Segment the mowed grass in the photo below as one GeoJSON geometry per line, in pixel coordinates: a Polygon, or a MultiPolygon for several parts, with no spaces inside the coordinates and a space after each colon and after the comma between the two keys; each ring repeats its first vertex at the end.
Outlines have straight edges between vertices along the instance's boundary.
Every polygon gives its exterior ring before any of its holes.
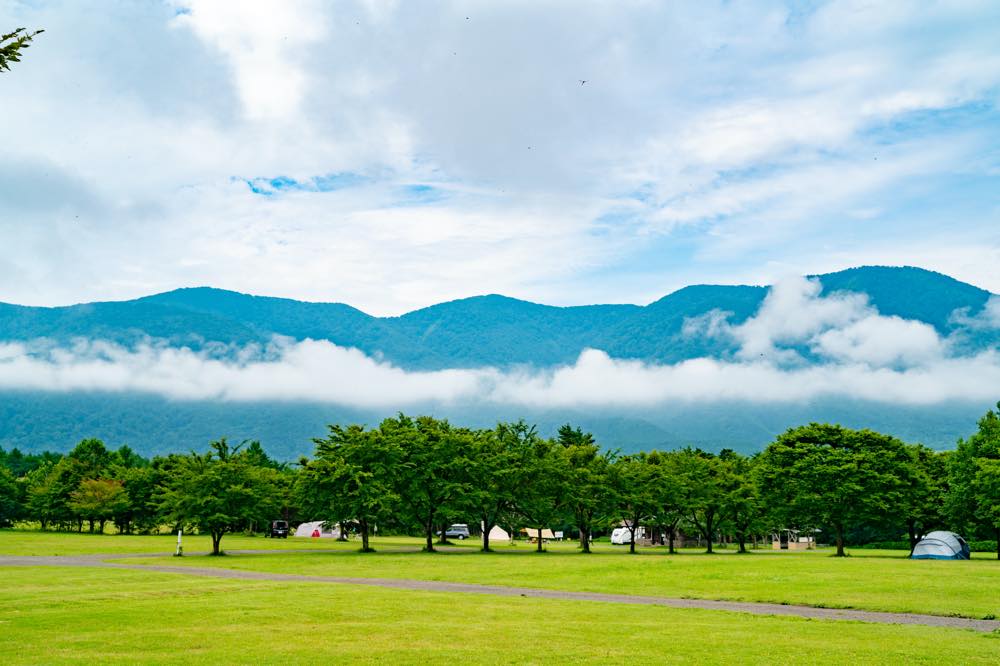
{"type": "Polygon", "coordinates": [[[581,554],[570,544],[551,545],[546,553],[536,554],[525,544],[484,555],[469,547],[436,553],[400,552],[398,544],[376,544],[382,552],[363,554],[344,548],[311,553],[232,554],[222,558],[204,556],[131,560],[136,563],[218,567],[282,573],[380,578],[403,578],[657,596],[750,601],[1000,619],[1000,562],[983,558],[964,562],[905,559],[899,552],[857,551],[849,558],[834,558],[831,550],[796,553],[760,550],[742,556],[730,551],[712,555],[690,550],[672,556],[659,549],[647,549],[635,555],[607,546],[590,555],[581,554]]]}
{"type": "Polygon", "coordinates": [[[473,663],[651,663],[707,662],[774,663],[791,659],[798,663],[846,663],[867,664],[932,663],[994,664],[1000,654],[1000,636],[964,630],[761,616],[737,613],[479,595],[416,592],[341,585],[214,580],[143,571],[46,567],[0,567],[5,584],[0,599],[0,664],[119,663],[423,663],[445,659],[473,663]]]}
{"type": "MultiPolygon", "coordinates": [[[[645,549],[633,557],[623,548],[597,543],[594,555],[580,555],[573,543],[549,543],[547,553],[535,554],[530,544],[498,545],[496,554],[479,554],[477,541],[467,541],[433,555],[419,552],[422,540],[404,537],[374,538],[378,553],[358,554],[359,542],[340,543],[327,539],[299,539],[277,540],[229,535],[222,542],[229,555],[219,558],[195,554],[209,551],[208,537],[185,536],[185,558],[164,557],[130,558],[128,563],[219,567],[267,572],[317,575],[434,580],[567,590],[778,603],[1000,619],[1000,563],[985,553],[969,562],[907,560],[900,551],[853,550],[849,558],[834,558],[829,550],[795,553],[761,550],[740,556],[730,549],[711,556],[688,550],[672,556],[660,548],[645,549]],[[239,554],[240,549],[275,551],[262,554],[239,554]]],[[[1,530],[0,553],[44,555],[60,554],[165,553],[173,551],[175,537],[107,536],[1,530]]]]}

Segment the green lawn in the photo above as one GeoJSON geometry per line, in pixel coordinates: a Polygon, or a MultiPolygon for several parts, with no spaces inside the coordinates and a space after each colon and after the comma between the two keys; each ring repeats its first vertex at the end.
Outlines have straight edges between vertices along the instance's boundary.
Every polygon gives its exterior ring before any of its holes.
{"type": "MultiPolygon", "coordinates": [[[[446,552],[431,554],[417,552],[422,542],[413,538],[380,538],[372,541],[380,552],[360,555],[357,542],[342,544],[329,540],[299,539],[277,540],[229,535],[222,544],[231,553],[222,559],[192,554],[209,550],[208,537],[185,537],[186,558],[134,558],[126,561],[135,564],[161,564],[218,567],[299,574],[421,579],[572,590],[783,603],[876,610],[1000,618],[1000,562],[984,555],[970,562],[910,561],[897,551],[854,550],[850,558],[832,558],[829,551],[794,553],[763,550],[740,556],[729,550],[710,557],[693,550],[670,556],[662,549],[647,549],[632,557],[622,548],[599,543],[593,556],[580,555],[572,543],[551,544],[547,553],[538,555],[526,544],[501,547],[493,554],[479,554],[477,542],[465,542],[446,552]],[[307,550],[315,552],[233,553],[238,549],[307,550]]],[[[151,553],[172,551],[175,537],[105,536],[1,530],[0,553],[46,555],[76,553],[151,553]]]]}
{"type": "Polygon", "coordinates": [[[448,659],[479,663],[627,662],[631,663],[710,662],[771,663],[790,660],[799,663],[933,663],[994,664],[1000,651],[1000,637],[964,630],[823,621],[722,612],[565,601],[403,591],[351,586],[214,580],[137,571],[20,567],[0,569],[5,582],[0,602],[0,664],[113,663],[322,663],[337,660],[352,662],[419,663],[448,659]]]}
{"type": "Polygon", "coordinates": [[[363,554],[350,550],[303,553],[264,554],[232,554],[225,557],[145,558],[133,562],[225,567],[261,571],[323,575],[421,579],[661,596],[771,602],[974,617],[1000,617],[1000,562],[983,558],[967,562],[907,560],[894,552],[858,551],[850,558],[833,558],[828,551],[797,553],[762,551],[740,556],[731,552],[710,556],[690,551],[672,556],[655,549],[632,555],[608,547],[587,557],[570,548],[554,546],[545,554],[535,554],[525,545],[485,555],[470,549],[432,554],[403,552],[378,544],[383,552],[363,554]]]}

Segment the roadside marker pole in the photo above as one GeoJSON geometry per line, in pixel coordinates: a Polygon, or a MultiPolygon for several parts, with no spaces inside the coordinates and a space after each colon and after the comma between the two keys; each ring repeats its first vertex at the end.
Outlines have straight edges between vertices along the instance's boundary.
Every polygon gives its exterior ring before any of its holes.
{"type": "Polygon", "coordinates": [[[175,557],[179,557],[183,556],[182,539],[182,530],[179,529],[177,535],[177,544],[176,548],[175,557]]]}

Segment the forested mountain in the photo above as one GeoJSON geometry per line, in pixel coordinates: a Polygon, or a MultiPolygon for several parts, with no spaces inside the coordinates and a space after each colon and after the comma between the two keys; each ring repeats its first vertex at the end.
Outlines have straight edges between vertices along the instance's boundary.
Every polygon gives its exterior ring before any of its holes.
{"type": "MultiPolygon", "coordinates": [[[[701,317],[722,316],[735,327],[757,313],[770,287],[697,285],[683,288],[647,305],[546,306],[497,295],[478,296],[439,304],[397,317],[374,317],[348,305],[254,296],[210,288],[186,288],[133,300],[47,308],[0,304],[0,343],[26,341],[67,346],[77,340],[109,341],[129,348],[151,340],[159,345],[184,346],[221,359],[238,353],[249,344],[268,345],[277,336],[332,341],[409,370],[494,367],[547,369],[574,363],[585,348],[601,349],[613,358],[670,364],[693,358],[731,359],[737,342],[724,336],[690,335],[684,325],[701,317]]],[[[126,442],[145,454],[201,448],[211,437],[260,438],[274,454],[289,460],[312,450],[311,438],[322,435],[326,423],[356,421],[375,424],[394,409],[352,408],[315,401],[176,401],[150,393],[20,390],[0,381],[0,447],[66,450],[82,437],[102,437],[114,446],[126,442]]],[[[950,447],[982,410],[992,404],[943,403],[903,406],[832,397],[819,400],[765,404],[725,401],[610,408],[538,408],[466,401],[408,407],[479,427],[524,416],[547,434],[568,420],[595,432],[605,446],[627,450],[695,444],[711,450],[729,447],[745,451],[758,450],[785,428],[812,420],[840,422],[848,426],[878,429],[937,447],[950,447]]],[[[991,293],[940,274],[916,268],[863,267],[817,276],[824,295],[845,291],[863,293],[879,313],[928,323],[960,354],[1000,348],[1000,328],[978,324],[991,293]]]]}
{"type": "MultiPolygon", "coordinates": [[[[0,341],[46,338],[61,342],[81,338],[133,345],[150,337],[198,349],[214,343],[227,346],[269,342],[274,335],[328,340],[340,346],[353,347],[407,369],[433,369],[527,364],[540,367],[573,362],[585,348],[602,349],[614,357],[666,362],[722,354],[728,349],[724,341],[682,335],[684,322],[716,310],[729,313],[729,323],[739,324],[755,313],[768,292],[768,287],[699,285],[680,289],[646,306],[616,305],[553,307],[495,295],[479,296],[439,304],[397,317],[376,318],[345,304],[301,302],[287,299],[246,295],[207,287],[182,289],[130,301],[94,303],[52,308],[0,304],[0,341]]],[[[824,292],[849,291],[864,293],[881,313],[929,323],[945,336],[961,326],[952,315],[962,311],[973,317],[981,311],[991,293],[946,276],[917,268],[864,267],[819,276],[824,292]]],[[[971,331],[972,345],[980,349],[997,342],[988,332],[971,331]]]]}

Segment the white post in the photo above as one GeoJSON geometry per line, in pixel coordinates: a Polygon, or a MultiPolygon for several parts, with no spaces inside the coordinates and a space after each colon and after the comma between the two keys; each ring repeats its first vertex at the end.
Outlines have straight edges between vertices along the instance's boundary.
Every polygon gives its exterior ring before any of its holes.
{"type": "Polygon", "coordinates": [[[182,530],[179,529],[177,535],[177,542],[175,556],[179,557],[183,555],[182,542],[182,530]]]}

